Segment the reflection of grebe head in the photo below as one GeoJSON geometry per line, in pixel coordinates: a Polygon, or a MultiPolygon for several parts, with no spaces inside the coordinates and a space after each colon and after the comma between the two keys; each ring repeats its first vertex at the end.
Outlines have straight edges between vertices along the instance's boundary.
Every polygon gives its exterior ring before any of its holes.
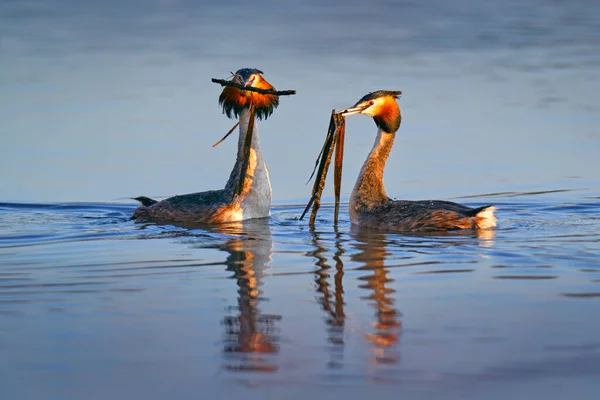
{"type": "MultiPolygon", "coordinates": [[[[269,117],[277,107],[279,103],[279,99],[277,95],[261,94],[256,92],[246,91],[230,86],[226,86],[219,97],[219,103],[222,107],[224,113],[230,118],[238,118],[242,111],[250,106],[250,104],[254,104],[256,115],[259,119],[265,119],[269,117]]],[[[275,90],[273,86],[262,77],[263,72],[257,69],[244,68],[237,71],[234,75],[232,81],[246,86],[268,90],[269,89],[275,90]]]]}
{"type": "Polygon", "coordinates": [[[396,91],[380,90],[368,94],[363,97],[353,106],[341,112],[343,116],[348,116],[358,114],[364,114],[372,117],[379,128],[388,133],[395,133],[399,128],[401,120],[401,114],[396,99],[401,95],[402,91],[396,91]]]}

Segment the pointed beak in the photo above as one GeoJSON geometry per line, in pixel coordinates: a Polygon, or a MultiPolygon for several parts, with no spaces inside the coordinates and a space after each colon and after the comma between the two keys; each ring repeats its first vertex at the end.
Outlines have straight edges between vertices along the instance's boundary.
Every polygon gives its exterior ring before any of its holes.
{"type": "Polygon", "coordinates": [[[238,74],[234,74],[232,81],[239,84],[244,84],[242,77],[238,74]]]}
{"type": "Polygon", "coordinates": [[[354,107],[348,108],[338,113],[345,117],[348,116],[359,114],[367,108],[369,106],[357,106],[359,107],[354,107]]]}
{"type": "Polygon", "coordinates": [[[252,85],[254,82],[256,78],[253,74],[252,76],[248,78],[248,79],[244,84],[245,87],[249,86],[253,86],[252,85]]]}

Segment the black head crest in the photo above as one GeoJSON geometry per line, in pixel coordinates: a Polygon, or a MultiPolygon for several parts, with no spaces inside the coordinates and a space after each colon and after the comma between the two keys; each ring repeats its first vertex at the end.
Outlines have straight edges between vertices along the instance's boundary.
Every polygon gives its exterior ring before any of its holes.
{"type": "Polygon", "coordinates": [[[373,92],[369,93],[361,98],[357,103],[358,104],[362,103],[363,102],[373,100],[382,97],[390,96],[396,98],[394,99],[398,99],[401,95],[403,91],[401,91],[380,90],[373,92]]]}

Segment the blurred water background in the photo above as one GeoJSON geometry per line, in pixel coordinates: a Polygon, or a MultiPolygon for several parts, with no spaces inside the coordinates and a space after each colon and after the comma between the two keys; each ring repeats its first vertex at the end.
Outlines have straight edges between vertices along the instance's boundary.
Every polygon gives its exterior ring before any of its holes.
{"type": "MultiPolygon", "coordinates": [[[[330,110],[351,104],[370,91],[381,89],[403,89],[401,134],[387,169],[389,193],[410,198],[443,197],[492,192],[597,186],[599,145],[600,5],[594,1],[426,2],[304,2],[294,7],[268,1],[242,2],[151,1],[101,2],[59,1],[0,1],[0,115],[3,144],[0,150],[0,167],[3,172],[0,199],[28,201],[107,201],[140,195],[165,196],[221,187],[228,176],[234,155],[234,140],[212,150],[211,145],[233,125],[220,111],[216,100],[221,88],[210,81],[243,67],[259,67],[278,89],[296,89],[299,95],[282,99],[276,115],[260,125],[262,143],[271,174],[275,201],[304,198],[307,190],[303,185],[327,129],[330,110]]],[[[368,117],[349,120],[344,193],[348,193],[376,132],[368,117]]]]}

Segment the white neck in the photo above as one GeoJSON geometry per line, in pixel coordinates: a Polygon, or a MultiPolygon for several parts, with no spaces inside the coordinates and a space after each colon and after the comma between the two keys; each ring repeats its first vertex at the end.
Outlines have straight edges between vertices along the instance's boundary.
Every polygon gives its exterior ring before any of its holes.
{"type": "MultiPolygon", "coordinates": [[[[243,189],[240,195],[233,201],[239,201],[243,212],[243,219],[258,218],[270,216],[271,194],[271,187],[267,168],[260,149],[260,144],[256,120],[255,121],[253,131],[251,144],[250,157],[244,180],[242,184],[243,189]]],[[[241,113],[239,130],[238,149],[236,162],[225,187],[225,190],[233,195],[242,175],[244,146],[246,139],[250,117],[248,109],[244,109],[241,113]]]]}

